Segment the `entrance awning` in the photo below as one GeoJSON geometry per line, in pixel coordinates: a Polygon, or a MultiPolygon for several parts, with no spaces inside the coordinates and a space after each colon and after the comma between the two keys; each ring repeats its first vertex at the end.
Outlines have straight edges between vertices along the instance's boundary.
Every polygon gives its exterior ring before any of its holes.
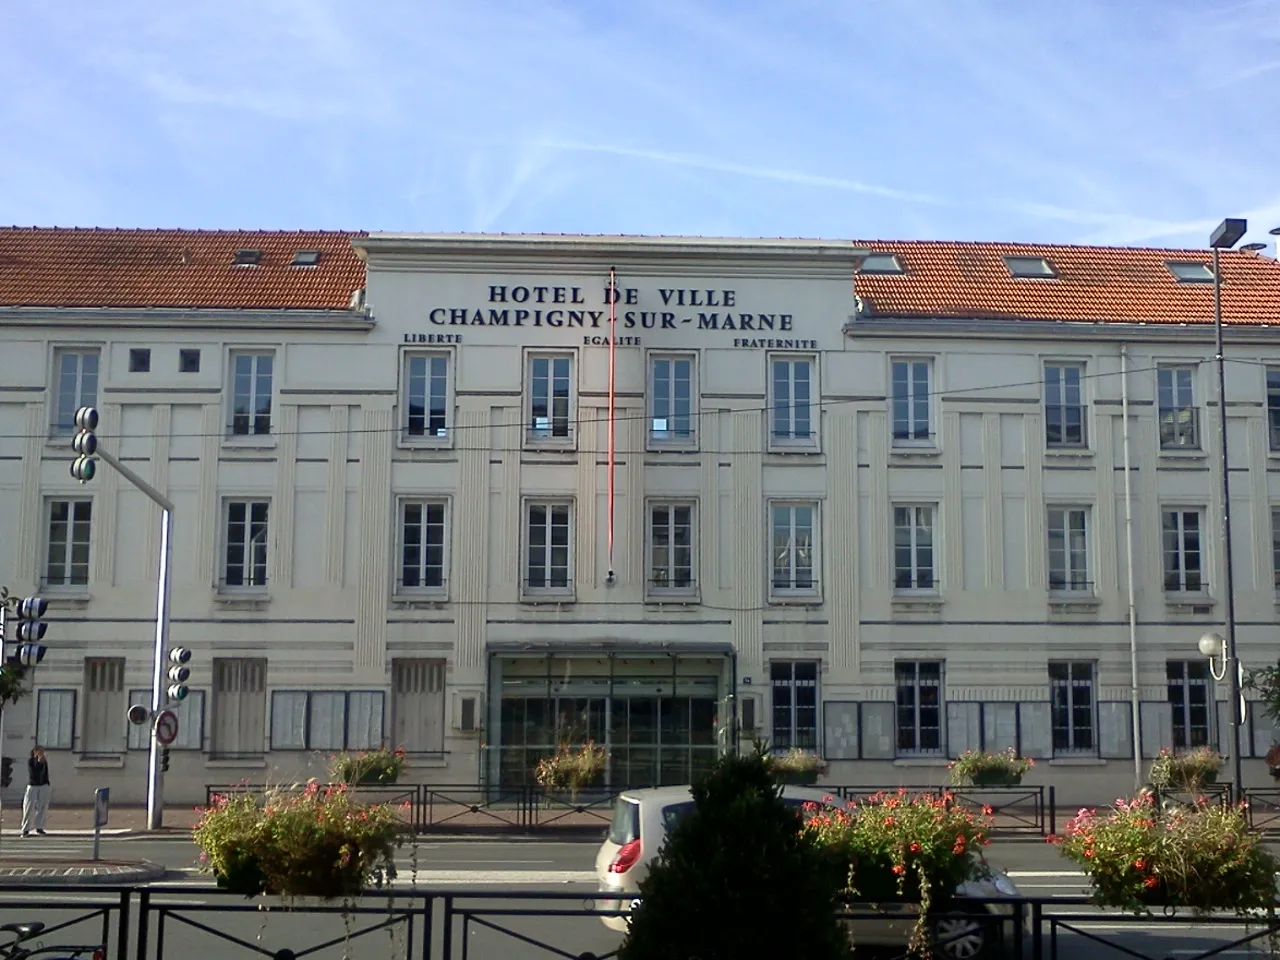
{"type": "Polygon", "coordinates": [[[487,650],[493,654],[579,654],[585,656],[618,655],[632,656],[695,655],[732,655],[734,651],[731,643],[723,641],[689,641],[675,640],[658,642],[608,638],[593,640],[566,640],[562,639],[491,641],[487,644],[487,650]]]}

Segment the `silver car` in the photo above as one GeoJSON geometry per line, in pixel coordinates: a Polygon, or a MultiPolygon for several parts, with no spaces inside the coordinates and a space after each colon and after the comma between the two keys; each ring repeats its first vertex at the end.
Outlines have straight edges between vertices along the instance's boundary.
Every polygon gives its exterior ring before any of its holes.
{"type": "MultiPolygon", "coordinates": [[[[615,801],[610,831],[597,853],[596,870],[600,882],[601,908],[614,914],[600,917],[607,927],[625,932],[630,919],[624,913],[640,901],[611,898],[618,893],[635,894],[673,826],[695,808],[689,785],[625,791],[615,801]]],[[[984,903],[989,898],[1019,896],[1012,879],[993,869],[988,877],[959,884],[956,901],[948,912],[938,914],[930,926],[938,954],[953,960],[971,960],[988,952],[997,942],[1000,924],[992,921],[992,917],[1010,918],[1013,909],[1007,905],[984,903]]],[[[863,946],[906,946],[918,912],[912,903],[877,906],[877,917],[849,920],[851,942],[863,946]]],[[[829,796],[820,790],[787,786],[782,788],[782,799],[799,810],[806,803],[829,804],[829,796]]]]}

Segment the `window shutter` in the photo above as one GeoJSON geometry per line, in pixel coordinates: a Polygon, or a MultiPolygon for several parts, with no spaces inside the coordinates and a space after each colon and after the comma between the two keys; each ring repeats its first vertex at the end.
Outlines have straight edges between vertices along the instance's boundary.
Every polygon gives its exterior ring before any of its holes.
{"type": "Polygon", "coordinates": [[[301,750],[306,748],[306,712],[307,694],[303,692],[287,692],[277,691],[272,694],[271,721],[271,749],[301,750]]]}
{"type": "Polygon", "coordinates": [[[824,705],[824,757],[829,760],[858,760],[858,704],[853,702],[826,701],[824,705]]]}
{"type": "Polygon", "coordinates": [[[205,692],[201,690],[190,690],[188,697],[184,700],[170,706],[178,720],[178,734],[172,745],[172,749],[193,750],[201,750],[203,746],[203,730],[205,699],[205,692]]]}
{"type": "Polygon", "coordinates": [[[863,702],[861,706],[861,754],[863,759],[890,759],[894,757],[895,704],[891,702],[863,702]]]}
{"type": "Polygon", "coordinates": [[[43,690],[38,693],[37,716],[37,744],[47,749],[72,749],[74,745],[74,721],[76,709],[76,691],[66,690],[43,690]]]}
{"type": "Polygon", "coordinates": [[[309,705],[307,746],[314,750],[342,750],[345,746],[346,714],[346,694],[339,692],[311,692],[309,705]]]}
{"type": "Polygon", "coordinates": [[[380,691],[357,691],[349,694],[347,708],[347,748],[355,750],[368,750],[380,748],[383,744],[383,728],[384,694],[380,691]]]}
{"type": "Polygon", "coordinates": [[[981,704],[974,702],[949,702],[946,706],[946,740],[948,756],[955,757],[968,750],[976,750],[981,748],[982,736],[982,727],[981,704]]]}
{"type": "Polygon", "coordinates": [[[1021,747],[1020,753],[1024,756],[1036,759],[1047,759],[1053,756],[1051,709],[1049,702],[1024,702],[1018,704],[1021,747]]]}
{"type": "Polygon", "coordinates": [[[1133,755],[1132,716],[1132,707],[1129,702],[1102,702],[1098,704],[1098,717],[1100,757],[1106,759],[1131,759],[1133,755]]]}
{"type": "Polygon", "coordinates": [[[1018,747],[1018,704],[1011,702],[991,702],[983,705],[983,739],[982,748],[990,752],[1000,752],[1011,748],[1016,751],[1018,747]]]}
{"type": "Polygon", "coordinates": [[[1140,703],[1141,740],[1142,754],[1144,758],[1155,758],[1161,749],[1172,746],[1172,706],[1166,701],[1149,701],[1140,703]]]}

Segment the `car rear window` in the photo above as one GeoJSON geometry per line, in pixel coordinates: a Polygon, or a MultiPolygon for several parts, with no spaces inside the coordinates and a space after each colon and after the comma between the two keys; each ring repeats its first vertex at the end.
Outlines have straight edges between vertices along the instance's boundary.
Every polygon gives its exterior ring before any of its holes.
{"type": "MultiPolygon", "coordinates": [[[[691,800],[665,806],[662,811],[662,815],[665,832],[670,834],[678,823],[695,810],[695,803],[691,800]]],[[[782,803],[799,816],[803,816],[804,812],[803,808],[806,803],[813,802],[805,799],[781,796],[782,803]]]]}
{"type": "Polygon", "coordinates": [[[640,828],[639,804],[620,798],[614,803],[613,814],[609,834],[610,842],[620,845],[626,844],[639,838],[640,828]]]}

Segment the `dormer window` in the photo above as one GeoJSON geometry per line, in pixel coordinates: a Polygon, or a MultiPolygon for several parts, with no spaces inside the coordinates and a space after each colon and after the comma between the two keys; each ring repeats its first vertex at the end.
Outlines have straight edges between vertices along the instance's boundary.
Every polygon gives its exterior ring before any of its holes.
{"type": "Polygon", "coordinates": [[[872,253],[866,257],[857,273],[868,275],[900,275],[905,273],[904,267],[896,254],[888,253],[872,253]]]}
{"type": "Polygon", "coordinates": [[[314,266],[318,265],[321,255],[321,251],[314,249],[299,249],[295,253],[291,266],[314,266]]]}
{"type": "Polygon", "coordinates": [[[1018,256],[1005,256],[1003,260],[1012,277],[1017,278],[1051,279],[1057,277],[1057,273],[1047,259],[1042,257],[1018,256]]]}
{"type": "Polygon", "coordinates": [[[242,248],[237,251],[233,261],[233,265],[239,267],[245,267],[256,266],[260,263],[262,256],[262,250],[254,248],[242,248]]]}

